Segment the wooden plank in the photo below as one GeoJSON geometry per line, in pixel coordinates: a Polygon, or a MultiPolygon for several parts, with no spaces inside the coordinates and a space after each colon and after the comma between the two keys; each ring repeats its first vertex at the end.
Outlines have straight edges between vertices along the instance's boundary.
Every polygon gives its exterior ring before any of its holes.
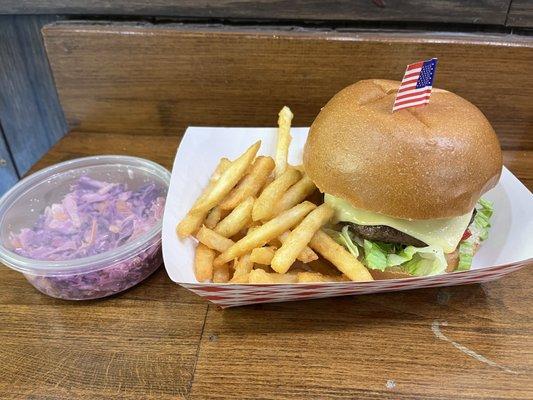
{"type": "Polygon", "coordinates": [[[503,151],[504,164],[528,189],[533,192],[533,151],[503,151]]]}
{"type": "Polygon", "coordinates": [[[313,398],[320,399],[530,399],[533,391],[532,367],[533,351],[530,311],[533,306],[533,298],[529,295],[532,279],[530,271],[525,269],[495,282],[472,285],[291,303],[262,305],[222,310],[210,306],[202,340],[190,399],[225,399],[230,393],[233,398],[289,399],[313,398]],[[451,341],[439,339],[439,333],[451,341]]]}
{"type": "MultiPolygon", "coordinates": [[[[192,379],[199,341],[208,305],[199,297],[171,282],[162,267],[143,283],[121,294],[106,299],[86,302],[67,302],[42,295],[29,284],[21,274],[0,265],[0,378],[0,399],[26,398],[81,399],[150,399],[173,400],[187,397],[192,379]]],[[[120,135],[106,139],[106,135],[100,135],[97,139],[85,133],[77,136],[68,136],[57,144],[38,164],[40,168],[59,161],[85,155],[119,153],[148,157],[168,166],[177,144],[176,138],[152,136],[148,138],[120,135]]]]}
{"type": "Polygon", "coordinates": [[[286,20],[395,21],[482,24],[504,25],[510,0],[477,0],[473,1],[449,0],[424,1],[418,0],[386,1],[380,0],[345,0],[337,1],[327,0],[323,1],[313,0],[263,0],[259,1],[243,0],[199,0],[94,0],[90,2],[82,0],[46,0],[42,1],[28,0],[4,0],[0,5],[0,13],[33,14],[78,14],[179,16],[177,17],[251,19],[286,20]]]}
{"type": "MultiPolygon", "coordinates": [[[[171,170],[177,148],[181,137],[184,132],[178,130],[172,135],[133,135],[73,131],[60,140],[47,154],[45,158],[36,163],[32,169],[34,172],[48,165],[80,157],[84,157],[101,154],[118,154],[131,155],[155,160],[166,168],[171,170]]],[[[520,150],[516,151],[503,151],[504,159],[504,165],[524,183],[528,189],[533,191],[533,151],[520,150]]]]}
{"type": "Polygon", "coordinates": [[[512,1],[507,18],[506,25],[512,27],[533,28],[533,2],[530,0],[512,0],[512,1]]]}
{"type": "Polygon", "coordinates": [[[13,163],[11,156],[9,152],[4,138],[3,133],[1,126],[0,127],[0,197],[12,186],[18,181],[18,175],[13,163]]]}
{"type": "Polygon", "coordinates": [[[174,400],[188,395],[207,306],[204,302],[169,281],[163,268],[141,285],[124,293],[102,301],[80,302],[67,302],[50,298],[39,293],[18,273],[0,266],[0,340],[2,344],[0,348],[0,399],[29,398],[78,399],[163,399],[174,400]]]}
{"type": "Polygon", "coordinates": [[[0,16],[0,116],[6,139],[10,148],[18,171],[23,175],[66,131],[66,125],[57,96],[43,44],[40,30],[43,25],[58,18],[50,16],[0,16]]]}
{"type": "Polygon", "coordinates": [[[286,31],[281,29],[256,30],[196,27],[178,25],[78,24],[51,25],[44,29],[45,42],[63,107],[70,126],[80,131],[95,132],[175,135],[176,129],[192,125],[270,126],[275,123],[278,110],[286,103],[295,111],[295,125],[308,126],[320,109],[333,94],[345,86],[358,80],[374,77],[400,79],[407,64],[415,60],[439,57],[436,85],[453,91],[475,103],[486,114],[498,133],[503,147],[507,149],[533,149],[532,118],[533,75],[522,73],[530,68],[533,57],[533,38],[512,36],[461,35],[385,32],[286,31]]]}
{"type": "Polygon", "coordinates": [[[31,171],[34,172],[48,165],[76,158],[105,154],[127,155],[140,157],[154,160],[171,171],[180,138],[183,132],[179,131],[175,132],[174,136],[168,135],[130,135],[88,132],[77,132],[75,131],[68,134],[53,147],[50,150],[44,158],[35,164],[31,171]]]}

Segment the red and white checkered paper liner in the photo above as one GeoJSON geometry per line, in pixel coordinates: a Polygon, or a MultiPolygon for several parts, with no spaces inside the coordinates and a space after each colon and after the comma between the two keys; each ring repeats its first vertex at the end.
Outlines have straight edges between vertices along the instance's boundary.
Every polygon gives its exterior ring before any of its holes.
{"type": "MultiPolygon", "coordinates": [[[[499,185],[484,196],[495,204],[495,208],[490,235],[474,258],[472,270],[435,276],[393,280],[384,280],[369,282],[347,282],[304,284],[259,285],[245,284],[238,285],[203,283],[196,282],[193,269],[194,251],[196,244],[194,239],[179,240],[175,233],[175,226],[187,212],[206,184],[219,159],[223,157],[235,158],[256,140],[261,139],[263,143],[260,154],[274,155],[276,128],[229,128],[195,127],[188,129],[179,147],[174,164],[163,224],[163,252],[166,270],[172,280],[221,307],[230,307],[251,304],[301,300],[318,298],[386,292],[433,287],[469,284],[496,280],[509,273],[533,264],[533,196],[505,167],[499,185]]],[[[301,163],[302,150],[307,134],[308,128],[296,128],[292,130],[293,140],[288,160],[293,164],[301,163]]]]}

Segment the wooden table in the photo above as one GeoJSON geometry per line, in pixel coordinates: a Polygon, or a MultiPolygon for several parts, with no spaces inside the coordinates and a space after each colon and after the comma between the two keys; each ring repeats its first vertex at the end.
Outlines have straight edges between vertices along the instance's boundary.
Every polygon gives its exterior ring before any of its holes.
{"type": "MultiPolygon", "coordinates": [[[[261,305],[222,310],[171,282],[162,268],[141,285],[111,298],[86,302],[69,302],[53,299],[39,293],[17,272],[0,267],[0,399],[124,399],[289,398],[403,399],[412,398],[437,399],[463,398],[474,399],[531,399],[533,394],[532,279],[528,268],[495,282],[464,286],[299,302],[261,305]]],[[[175,136],[74,133],[68,135],[39,162],[35,169],[74,157],[106,153],[127,154],[150,158],[170,168],[179,141],[175,136]]],[[[533,151],[505,151],[505,163],[529,188],[533,188],[533,151]]]]}

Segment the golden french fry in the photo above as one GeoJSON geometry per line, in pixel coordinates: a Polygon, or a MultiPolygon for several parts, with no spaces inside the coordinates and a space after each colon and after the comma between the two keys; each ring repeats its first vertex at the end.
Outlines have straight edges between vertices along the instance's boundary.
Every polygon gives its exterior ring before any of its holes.
{"type": "Polygon", "coordinates": [[[320,273],[316,272],[299,272],[297,275],[298,283],[302,283],[325,282],[334,282],[349,281],[349,279],[343,275],[324,275],[320,273]]]}
{"type": "Polygon", "coordinates": [[[264,185],[263,186],[260,191],[260,194],[274,181],[275,177],[273,175],[269,175],[265,181],[264,185]]]}
{"type": "Polygon", "coordinates": [[[219,252],[223,252],[232,247],[234,244],[233,240],[227,238],[204,226],[202,226],[199,230],[196,236],[197,240],[205,245],[210,248],[219,252]]]}
{"type": "Polygon", "coordinates": [[[332,263],[327,260],[323,258],[318,258],[318,259],[306,264],[310,269],[311,271],[309,272],[317,272],[323,275],[334,275],[338,273],[339,271],[332,263]]]}
{"type": "Polygon", "coordinates": [[[223,265],[215,266],[213,268],[213,283],[226,283],[229,281],[230,277],[230,269],[228,264],[221,264],[223,265]]]}
{"type": "Polygon", "coordinates": [[[227,212],[223,210],[218,206],[217,206],[212,209],[208,213],[204,223],[206,227],[210,229],[214,229],[214,228],[220,221],[222,219],[227,215],[227,212]]]}
{"type": "MultiPolygon", "coordinates": [[[[310,262],[318,259],[318,255],[309,247],[306,245],[302,251],[299,254],[297,258],[299,260],[306,264],[310,262]]],[[[290,231],[287,231],[280,235],[278,239],[283,244],[289,235],[290,231]]]]}
{"type": "Polygon", "coordinates": [[[215,265],[220,265],[248,252],[257,247],[261,247],[271,240],[277,237],[284,232],[300,222],[310,211],[317,207],[313,204],[306,201],[282,213],[273,219],[251,232],[217,257],[215,260],[215,265]]]}
{"type": "Polygon", "coordinates": [[[297,283],[298,279],[297,274],[295,273],[280,274],[276,273],[269,273],[261,269],[253,269],[249,274],[249,283],[258,284],[274,284],[293,283],[297,283]]]}
{"type": "Polygon", "coordinates": [[[245,254],[237,259],[234,265],[234,273],[233,278],[229,281],[232,283],[243,283],[243,277],[246,277],[246,283],[248,280],[249,274],[252,270],[254,265],[250,258],[250,254],[245,254]]]}
{"type": "Polygon", "coordinates": [[[199,243],[196,249],[195,256],[195,275],[198,282],[202,282],[207,280],[211,280],[213,276],[213,261],[215,257],[215,251],[203,244],[199,243]]]}
{"type": "Polygon", "coordinates": [[[332,218],[335,210],[327,204],[322,204],[308,214],[296,228],[289,233],[282,245],[276,252],[272,260],[271,265],[272,269],[279,273],[286,273],[290,267],[296,260],[298,256],[304,249],[316,232],[332,218]]]}
{"type": "Polygon", "coordinates": [[[263,186],[274,168],[274,160],[270,157],[258,156],[252,165],[250,171],[237,185],[220,204],[220,207],[225,210],[230,210],[235,208],[241,202],[249,196],[255,196],[263,186]]]}
{"type": "Polygon", "coordinates": [[[270,265],[275,253],[275,247],[270,246],[266,247],[259,247],[252,250],[250,257],[251,261],[258,264],[266,265],[270,265]]]}
{"type": "Polygon", "coordinates": [[[363,264],[359,261],[342,246],[337,243],[327,234],[323,230],[318,230],[310,241],[309,246],[338,268],[337,269],[353,281],[372,281],[373,279],[370,273],[363,264]]]}
{"type": "Polygon", "coordinates": [[[230,237],[236,234],[241,230],[251,223],[252,219],[251,215],[254,201],[254,197],[249,197],[240,204],[228,215],[221,221],[217,225],[214,229],[214,231],[225,237],[230,237]]]}
{"type": "MultiPolygon", "coordinates": [[[[179,237],[184,238],[195,233],[200,227],[206,216],[207,212],[198,212],[194,213],[189,211],[185,217],[180,222],[177,227],[177,233],[179,237]]],[[[223,172],[228,168],[231,163],[227,158],[222,158],[212,175],[208,184],[194,204],[193,207],[203,200],[207,194],[211,191],[223,172]]]]}
{"type": "Polygon", "coordinates": [[[242,284],[249,283],[249,273],[247,274],[245,274],[234,277],[229,281],[229,283],[236,284],[242,284]]]}
{"type": "Polygon", "coordinates": [[[264,189],[254,204],[252,215],[254,221],[262,220],[271,216],[273,206],[283,195],[288,189],[300,179],[301,175],[298,171],[292,168],[289,168],[264,189]]]}
{"type": "Polygon", "coordinates": [[[292,207],[296,204],[298,204],[304,200],[315,191],[316,187],[310,178],[305,174],[301,179],[287,190],[279,200],[276,204],[273,211],[271,215],[276,215],[292,207]]]}
{"type": "Polygon", "coordinates": [[[206,193],[205,197],[194,206],[191,211],[192,213],[207,212],[225,198],[228,194],[239,181],[253,161],[258,150],[261,144],[261,140],[255,143],[255,144],[251,146],[224,171],[208,193],[206,193]]]}
{"type": "Polygon", "coordinates": [[[273,271],[270,267],[269,265],[254,264],[254,269],[260,269],[268,273],[273,273],[273,271]]]}
{"type": "Polygon", "coordinates": [[[277,177],[281,175],[286,169],[287,165],[288,153],[291,140],[292,139],[290,134],[291,122],[293,118],[293,114],[290,109],[286,106],[284,106],[279,113],[278,124],[278,138],[276,150],[275,161],[276,166],[275,169],[275,176],[277,177]]]}

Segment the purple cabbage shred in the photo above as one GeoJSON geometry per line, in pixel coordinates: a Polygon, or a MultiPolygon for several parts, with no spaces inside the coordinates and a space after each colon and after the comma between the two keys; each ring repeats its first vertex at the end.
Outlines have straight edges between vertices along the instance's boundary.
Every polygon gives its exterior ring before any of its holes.
{"type": "Polygon", "coordinates": [[[125,184],[108,183],[82,176],[60,203],[48,206],[40,216],[32,228],[24,228],[17,234],[12,233],[10,237],[14,252],[25,257],[38,260],[60,261],[78,259],[103,253],[117,248],[147,232],[161,220],[165,201],[163,191],[156,188],[155,184],[148,184],[134,191],[129,190],[125,184]]]}
{"type": "MultiPolygon", "coordinates": [[[[30,259],[55,261],[74,260],[100,254],[117,248],[139,237],[154,227],[162,219],[166,191],[162,188],[157,188],[155,184],[148,184],[136,190],[129,190],[125,184],[109,183],[82,176],[71,188],[70,192],[59,203],[48,206],[38,218],[33,227],[21,229],[19,233],[11,233],[10,238],[14,252],[30,259]]],[[[149,244],[141,253],[122,261],[95,271],[70,275],[46,276],[25,275],[27,279],[41,291],[54,297],[70,299],[84,299],[102,297],[127,289],[145,278],[158,268],[162,261],[159,239],[149,244]]]]}

